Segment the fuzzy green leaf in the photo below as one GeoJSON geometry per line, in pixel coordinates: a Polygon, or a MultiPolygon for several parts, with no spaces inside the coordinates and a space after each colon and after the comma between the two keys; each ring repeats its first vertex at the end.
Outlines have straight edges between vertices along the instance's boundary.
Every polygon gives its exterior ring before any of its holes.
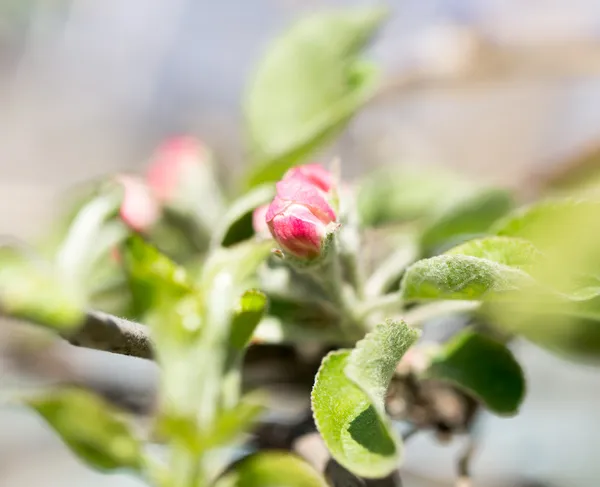
{"type": "Polygon", "coordinates": [[[30,406],[36,410],[60,436],[73,452],[82,460],[90,466],[97,469],[107,471],[123,468],[139,469],[142,452],[141,443],[135,438],[126,422],[111,405],[98,397],[84,390],[68,389],[52,392],[29,401],[30,406]]]}
{"type": "Polygon", "coordinates": [[[385,411],[384,404],[387,390],[395,369],[401,358],[411,346],[415,343],[420,333],[403,322],[388,321],[387,323],[376,326],[374,330],[357,343],[351,353],[344,373],[368,395],[371,401],[382,415],[385,411]]]}
{"type": "Polygon", "coordinates": [[[525,394],[525,380],[522,369],[508,348],[501,343],[493,339],[470,330],[466,330],[455,336],[443,346],[439,354],[434,357],[430,366],[425,373],[426,377],[450,382],[477,398],[491,411],[500,415],[512,415],[516,414],[525,394]]]}
{"type": "Polygon", "coordinates": [[[351,117],[370,96],[374,92],[375,82],[374,69],[356,58],[382,21],[385,11],[379,8],[338,11],[318,14],[301,20],[293,26],[279,39],[272,44],[257,70],[246,97],[245,112],[251,146],[251,156],[256,162],[249,176],[249,182],[251,186],[279,179],[288,168],[308,156],[320,145],[328,141],[340,131],[351,117]]]}
{"type": "Polygon", "coordinates": [[[84,303],[81,295],[67,283],[60,279],[42,264],[34,262],[25,257],[14,250],[6,248],[0,250],[0,311],[8,315],[32,321],[37,323],[63,332],[72,330],[82,323],[84,315],[84,303]]]}
{"type": "Polygon", "coordinates": [[[420,260],[407,269],[401,284],[401,292],[404,298],[409,301],[444,299],[469,300],[487,300],[502,299],[505,293],[512,295],[511,291],[515,291],[534,286],[534,280],[525,272],[485,259],[463,255],[442,255],[426,259],[420,260]]]}
{"type": "Polygon", "coordinates": [[[254,233],[252,225],[252,214],[255,209],[262,205],[269,203],[273,198],[275,194],[275,187],[271,184],[266,184],[254,188],[233,202],[226,213],[223,217],[219,227],[212,238],[212,247],[220,246],[229,247],[251,237],[254,233]]]}
{"type": "Polygon", "coordinates": [[[495,189],[478,192],[458,201],[432,219],[422,233],[420,242],[424,255],[430,255],[442,248],[457,244],[470,238],[477,237],[488,232],[491,225],[510,210],[513,205],[512,197],[508,191],[495,189]]]}
{"type": "Polygon", "coordinates": [[[354,350],[341,350],[332,352],[325,357],[317,374],[311,397],[315,423],[333,457],[342,465],[356,475],[372,478],[384,477],[398,467],[402,453],[402,443],[390,426],[389,419],[385,416],[384,407],[385,393],[394,370],[401,357],[418,337],[418,332],[402,322],[390,322],[380,325],[359,342],[354,350]]]}
{"type": "Polygon", "coordinates": [[[325,480],[305,462],[299,458],[289,453],[272,451],[264,451],[249,456],[237,462],[215,483],[215,487],[327,487],[325,480]]]}

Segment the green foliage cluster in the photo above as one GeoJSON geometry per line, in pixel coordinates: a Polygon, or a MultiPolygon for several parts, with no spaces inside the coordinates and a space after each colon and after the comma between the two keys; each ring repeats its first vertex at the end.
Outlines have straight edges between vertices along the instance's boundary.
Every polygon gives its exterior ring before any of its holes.
{"type": "Polygon", "coordinates": [[[35,259],[21,249],[4,248],[0,254],[0,308],[4,314],[33,321],[61,333],[78,329],[88,308],[96,308],[145,323],[152,338],[154,357],[161,371],[158,403],[149,428],[141,432],[134,418],[84,389],[56,389],[27,399],[81,460],[102,472],[126,469],[161,487],[239,486],[323,486],[326,481],[303,460],[286,452],[257,452],[230,464],[232,448],[241,445],[263,412],[264,400],[256,391],[243,393],[242,372],[245,351],[255,341],[276,345],[309,342],[336,349],[324,356],[310,397],[316,426],[335,461],[359,477],[378,478],[391,474],[401,464],[403,444],[385,407],[390,382],[408,376],[412,383],[439,382],[451,385],[491,412],[503,416],[517,414],[526,392],[524,373],[508,346],[519,336],[569,359],[594,361],[600,353],[600,255],[595,237],[600,234],[599,201],[593,199],[551,198],[520,208],[508,190],[480,187],[453,176],[386,168],[366,177],[341,196],[341,228],[332,245],[332,257],[315,269],[301,269],[273,255],[274,242],[252,232],[252,211],[273,199],[274,183],[292,166],[305,161],[341,131],[375,91],[376,70],[359,56],[385,16],[379,8],[325,13],[300,21],[269,48],[248,90],[245,107],[251,165],[238,187],[245,188],[220,208],[209,225],[199,216],[204,192],[169,213],[144,237],[132,233],[117,216],[122,197],[113,184],[101,183],[76,209],[60,233],[41,246],[46,259],[35,259]],[[442,319],[454,313],[454,302],[464,303],[465,330],[424,352],[418,329],[432,316],[442,319]],[[375,254],[367,246],[392,249],[379,266],[366,270],[363,256],[375,254]],[[146,446],[158,442],[167,453],[157,457],[146,446]],[[216,452],[228,451],[227,461],[214,461],[216,452]],[[412,352],[420,353],[424,361],[416,368],[412,352]],[[367,233],[384,237],[360,240],[367,233]]]}

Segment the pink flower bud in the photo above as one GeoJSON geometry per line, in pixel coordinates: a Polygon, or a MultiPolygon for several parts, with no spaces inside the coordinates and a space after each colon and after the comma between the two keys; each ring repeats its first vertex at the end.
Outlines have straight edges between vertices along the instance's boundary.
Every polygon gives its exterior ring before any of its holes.
{"type": "Polygon", "coordinates": [[[270,205],[266,214],[266,222],[273,237],[285,251],[299,258],[308,259],[313,259],[321,255],[323,244],[332,223],[336,222],[336,215],[321,190],[301,179],[286,179],[277,183],[277,195],[270,205]]]}
{"type": "Polygon", "coordinates": [[[132,176],[120,175],[115,179],[123,186],[124,192],[120,208],[120,217],[131,229],[141,232],[149,229],[156,221],[159,217],[160,209],[158,203],[153,197],[149,189],[142,180],[132,176]]]}
{"type": "Polygon", "coordinates": [[[169,139],[158,148],[148,169],[147,174],[147,181],[149,186],[158,199],[163,202],[171,200],[174,196],[182,179],[185,175],[186,168],[202,163],[207,156],[206,150],[201,143],[192,137],[186,136],[181,136],[169,139]]]}
{"type": "Polygon", "coordinates": [[[119,264],[123,263],[122,262],[122,256],[120,251],[118,247],[114,246],[115,247],[112,247],[109,253],[110,260],[114,263],[119,264]]]}
{"type": "Polygon", "coordinates": [[[255,233],[260,236],[269,236],[269,229],[266,220],[266,216],[268,209],[270,205],[266,204],[256,208],[253,212],[252,217],[252,225],[255,233]]]}
{"type": "Polygon", "coordinates": [[[308,164],[306,165],[297,166],[288,170],[286,174],[284,175],[283,180],[287,180],[291,179],[302,180],[314,185],[323,191],[327,193],[331,190],[334,184],[334,180],[333,175],[320,164],[308,164]]]}

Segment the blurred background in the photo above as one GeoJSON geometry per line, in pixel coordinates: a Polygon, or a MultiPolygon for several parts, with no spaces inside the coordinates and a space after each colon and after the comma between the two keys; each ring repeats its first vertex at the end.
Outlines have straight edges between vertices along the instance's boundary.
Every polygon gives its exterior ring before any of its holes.
{"type": "MultiPolygon", "coordinates": [[[[241,102],[246,83],[268,42],[295,18],[331,6],[389,4],[392,17],[374,43],[370,53],[384,71],[382,87],[375,99],[359,114],[329,152],[343,157],[345,174],[352,178],[375,166],[386,164],[439,165],[455,169],[473,178],[515,188],[525,193],[534,176],[577,157],[600,142],[600,8],[598,0],[395,0],[373,2],[309,0],[0,0],[0,233],[30,239],[42,233],[59,212],[61,199],[69,187],[109,172],[142,169],[155,146],[169,134],[193,133],[215,149],[223,176],[244,165],[244,136],[241,102]]],[[[531,485],[597,487],[600,470],[595,453],[600,447],[600,378],[596,369],[565,362],[527,344],[516,346],[529,379],[529,395],[517,419],[484,418],[485,439],[473,464],[476,486],[502,487],[531,485]]],[[[137,486],[131,477],[103,477],[80,466],[38,418],[20,408],[0,408],[0,486],[7,487],[92,485],[137,486]]],[[[405,485],[417,487],[453,485],[454,461],[462,443],[439,447],[425,434],[412,439],[407,449],[405,485]]],[[[141,384],[156,372],[151,363],[123,357],[112,363],[116,374],[137,375],[141,384]]],[[[15,381],[0,361],[0,387],[14,385],[15,381]]],[[[96,356],[97,367],[106,367],[103,357],[96,356]]]]}

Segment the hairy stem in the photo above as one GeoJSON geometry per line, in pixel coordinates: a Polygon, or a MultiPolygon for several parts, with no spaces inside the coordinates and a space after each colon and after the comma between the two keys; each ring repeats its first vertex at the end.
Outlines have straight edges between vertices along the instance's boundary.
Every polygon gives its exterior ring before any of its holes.
{"type": "Polygon", "coordinates": [[[64,336],[71,343],[78,346],[143,358],[152,358],[153,354],[149,331],[146,326],[121,318],[116,317],[96,310],[87,310],[84,322],[81,327],[74,332],[64,336]]]}

